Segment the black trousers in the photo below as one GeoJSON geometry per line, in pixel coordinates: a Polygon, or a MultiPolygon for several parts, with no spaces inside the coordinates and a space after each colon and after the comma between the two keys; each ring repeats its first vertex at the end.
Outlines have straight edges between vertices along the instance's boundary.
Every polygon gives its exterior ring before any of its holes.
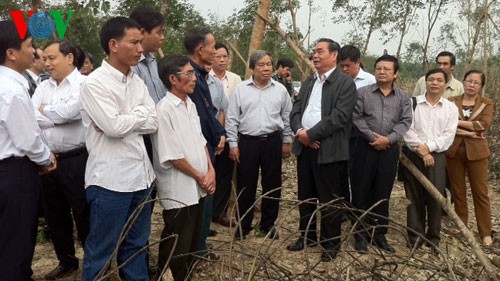
{"type": "Polygon", "coordinates": [[[399,157],[399,147],[397,143],[392,145],[387,150],[377,151],[370,145],[368,141],[362,138],[358,138],[350,172],[350,178],[352,194],[352,204],[356,209],[366,210],[383,199],[384,201],[378,204],[371,212],[380,216],[368,216],[366,220],[358,224],[358,230],[364,229],[368,230],[363,234],[359,234],[355,235],[356,239],[361,239],[363,235],[365,239],[374,234],[375,238],[385,235],[387,231],[389,211],[389,201],[395,179],[399,157]]]}
{"type": "Polygon", "coordinates": [[[337,248],[340,242],[341,226],[341,212],[337,205],[330,202],[341,197],[343,185],[347,180],[348,174],[347,161],[341,161],[325,164],[318,164],[318,150],[305,147],[297,158],[298,196],[299,201],[304,201],[299,206],[299,212],[300,216],[299,227],[302,236],[312,240],[317,241],[316,226],[316,219],[314,215],[319,206],[321,214],[320,242],[324,249],[332,249],[337,248]],[[321,203],[318,206],[317,202],[321,203]]]}
{"type": "Polygon", "coordinates": [[[60,264],[68,266],[78,267],[78,260],[75,256],[75,249],[73,235],[73,218],[76,226],[79,241],[84,246],[86,238],[89,232],[89,207],[86,199],[85,188],[85,169],[88,153],[84,150],[79,154],[68,157],[58,157],[58,169],[52,173],[42,177],[43,186],[42,193],[45,213],[55,251],[60,264]]]}
{"type": "MultiPolygon", "coordinates": [[[[407,208],[407,226],[425,237],[437,246],[440,241],[441,220],[442,214],[441,207],[413,175],[406,170],[404,172],[404,184],[406,195],[411,203],[407,208]]],[[[429,180],[438,190],[444,197],[446,182],[446,158],[445,153],[432,153],[435,163],[433,167],[425,167],[422,159],[416,154],[408,149],[405,149],[405,154],[429,180]]],[[[417,242],[418,237],[413,231],[408,231],[408,236],[411,243],[417,242]]]]}
{"type": "Polygon", "coordinates": [[[217,221],[221,217],[226,215],[227,208],[231,193],[232,185],[232,179],[234,167],[234,161],[229,158],[229,144],[227,143],[222,153],[216,156],[216,160],[214,164],[216,175],[216,190],[213,197],[212,211],[212,220],[217,221]]]}
{"type": "Polygon", "coordinates": [[[276,133],[271,136],[266,138],[259,138],[241,135],[239,140],[240,162],[237,168],[237,179],[238,207],[240,224],[244,232],[250,231],[254,213],[253,207],[256,200],[256,194],[259,171],[259,167],[261,170],[261,175],[262,193],[267,195],[262,199],[261,208],[262,213],[259,227],[261,230],[268,231],[273,227],[278,216],[279,206],[279,200],[281,197],[281,178],[282,156],[282,140],[281,133],[276,133]],[[278,190],[270,192],[273,188],[278,190]],[[248,214],[244,215],[248,210],[248,214]]]}
{"type": "Polygon", "coordinates": [[[172,273],[174,281],[184,281],[188,277],[193,265],[194,260],[199,250],[200,241],[203,218],[204,198],[200,198],[199,204],[193,205],[178,209],[164,210],[162,214],[164,222],[164,227],[161,233],[161,241],[159,245],[158,262],[159,269],[163,270],[172,252],[172,259],[170,260],[169,267],[172,273]],[[173,237],[166,238],[172,235],[177,235],[173,237]]]}
{"type": "Polygon", "coordinates": [[[32,273],[31,266],[36,242],[37,228],[37,220],[40,202],[41,182],[37,172],[37,166],[26,157],[22,158],[10,158],[0,160],[0,280],[11,280],[20,281],[31,280],[32,273]]]}

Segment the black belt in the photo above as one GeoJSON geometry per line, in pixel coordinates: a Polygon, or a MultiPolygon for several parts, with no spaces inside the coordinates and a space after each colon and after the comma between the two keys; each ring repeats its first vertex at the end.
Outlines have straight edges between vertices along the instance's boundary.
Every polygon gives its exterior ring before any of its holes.
{"type": "Polygon", "coordinates": [[[268,134],[264,134],[256,136],[241,134],[240,133],[240,138],[245,138],[250,139],[263,141],[268,140],[272,138],[277,136],[281,136],[282,132],[283,131],[276,131],[268,134]]]}
{"type": "Polygon", "coordinates": [[[83,148],[79,148],[64,152],[59,153],[55,153],[56,158],[59,159],[65,159],[81,155],[82,154],[87,153],[87,151],[85,147],[81,147],[83,148]]]}

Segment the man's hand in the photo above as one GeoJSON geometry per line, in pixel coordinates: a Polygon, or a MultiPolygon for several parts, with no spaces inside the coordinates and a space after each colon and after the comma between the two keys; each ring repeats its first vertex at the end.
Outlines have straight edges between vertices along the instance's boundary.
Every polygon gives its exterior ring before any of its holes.
{"type": "Polygon", "coordinates": [[[432,155],[432,154],[428,153],[430,154],[427,154],[422,158],[425,166],[426,167],[434,166],[434,159],[432,155]]]}
{"type": "Polygon", "coordinates": [[[291,153],[291,144],[289,143],[283,143],[282,146],[282,158],[286,158],[290,157],[291,153]]]}
{"type": "Polygon", "coordinates": [[[309,137],[307,131],[307,129],[303,129],[293,136],[299,141],[299,142],[306,146],[308,146],[313,142],[309,137]]]}
{"type": "Polygon", "coordinates": [[[239,163],[240,163],[240,159],[239,158],[240,154],[239,149],[238,147],[233,147],[235,148],[230,148],[229,154],[229,158],[233,160],[234,162],[239,163]]]}
{"type": "Polygon", "coordinates": [[[385,136],[374,133],[374,141],[370,143],[370,144],[374,149],[379,151],[388,149],[390,146],[390,140],[385,136]]]}
{"type": "Polygon", "coordinates": [[[51,162],[47,165],[43,166],[39,166],[38,170],[38,174],[41,175],[45,175],[57,169],[57,161],[56,156],[52,153],[51,152],[50,157],[51,162]]]}
{"type": "Polygon", "coordinates": [[[213,168],[214,167],[210,167],[208,171],[202,178],[201,186],[208,194],[212,195],[215,191],[216,187],[215,176],[215,172],[213,168]]]}
{"type": "Polygon", "coordinates": [[[226,138],[225,136],[221,136],[220,138],[220,142],[219,143],[215,149],[215,155],[219,155],[223,152],[225,145],[226,138]]]}
{"type": "Polygon", "coordinates": [[[416,147],[415,146],[415,151],[419,156],[423,158],[426,155],[430,153],[428,146],[425,144],[421,144],[416,147]]]}

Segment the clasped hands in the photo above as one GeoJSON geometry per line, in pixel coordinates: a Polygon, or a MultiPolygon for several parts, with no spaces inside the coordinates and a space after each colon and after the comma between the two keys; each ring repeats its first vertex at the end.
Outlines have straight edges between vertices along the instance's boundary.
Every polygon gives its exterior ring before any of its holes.
{"type": "Polygon", "coordinates": [[[297,139],[297,140],[305,146],[306,146],[313,149],[319,149],[320,147],[320,141],[316,140],[312,140],[309,136],[307,132],[307,129],[303,129],[299,131],[293,136],[297,139]]]}
{"type": "Polygon", "coordinates": [[[435,162],[433,157],[431,153],[430,152],[429,147],[425,144],[419,144],[419,145],[414,147],[415,151],[422,159],[424,163],[424,166],[427,167],[434,166],[435,162]]]}
{"type": "Polygon", "coordinates": [[[207,173],[204,175],[198,177],[197,180],[198,183],[202,188],[204,190],[210,195],[214,194],[216,186],[215,181],[215,172],[213,168],[214,167],[210,167],[207,173]]]}

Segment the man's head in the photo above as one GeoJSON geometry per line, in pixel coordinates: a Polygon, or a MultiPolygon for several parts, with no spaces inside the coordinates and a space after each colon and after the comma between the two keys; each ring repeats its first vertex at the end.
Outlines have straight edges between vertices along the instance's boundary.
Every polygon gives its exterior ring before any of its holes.
{"type": "Polygon", "coordinates": [[[77,47],[67,40],[58,41],[51,43],[46,47],[44,51],[46,60],[45,61],[45,68],[47,72],[58,84],[62,82],[75,68],[77,63],[77,47]]]}
{"type": "Polygon", "coordinates": [[[159,61],[158,66],[158,73],[161,80],[164,84],[166,88],[170,91],[175,94],[189,94],[193,93],[196,83],[196,76],[193,68],[188,57],[184,55],[172,55],[164,58],[159,61]]]}
{"type": "Polygon", "coordinates": [[[164,17],[160,12],[149,7],[142,6],[134,9],[130,15],[130,18],[136,21],[141,27],[141,32],[144,37],[141,43],[145,53],[154,52],[158,50],[162,46],[164,38],[164,17]]]}
{"type": "Polygon", "coordinates": [[[339,55],[340,59],[340,70],[347,75],[354,79],[356,78],[359,72],[361,64],[361,57],[360,50],[356,47],[352,45],[346,45],[340,49],[339,55]]]}
{"type": "Polygon", "coordinates": [[[34,58],[33,63],[30,69],[32,72],[38,75],[44,72],[44,63],[45,65],[44,58],[44,53],[42,49],[40,48],[36,48],[34,55],[34,58]]]}
{"type": "Polygon", "coordinates": [[[183,44],[190,58],[197,64],[202,67],[206,64],[212,64],[216,50],[215,49],[215,39],[210,30],[206,27],[195,27],[190,29],[185,32],[183,40],[183,44]]]}
{"type": "Polygon", "coordinates": [[[253,72],[252,76],[254,81],[259,84],[267,84],[271,78],[273,69],[273,64],[271,54],[268,52],[263,50],[259,50],[250,55],[249,62],[249,67],[253,72]]]}
{"type": "Polygon", "coordinates": [[[340,49],[340,45],[336,42],[330,39],[326,38],[320,38],[317,42],[315,47],[313,51],[313,56],[312,60],[315,67],[319,74],[322,75],[328,71],[336,66],[339,60],[338,53],[340,49]]]}
{"type": "Polygon", "coordinates": [[[216,51],[214,57],[213,68],[216,73],[224,73],[227,69],[229,61],[229,51],[226,45],[225,45],[221,43],[216,43],[215,46],[216,51]]]}
{"type": "Polygon", "coordinates": [[[141,44],[142,37],[140,30],[140,25],[134,20],[124,17],[114,17],[105,22],[100,31],[100,42],[103,49],[108,56],[108,63],[109,63],[121,71],[128,71],[129,67],[135,65],[139,62],[140,56],[143,51],[141,44]]]}
{"type": "Polygon", "coordinates": [[[378,84],[385,84],[389,83],[391,84],[397,79],[399,72],[399,63],[396,57],[389,55],[383,55],[376,60],[375,65],[375,77],[378,84]]]}
{"type": "Polygon", "coordinates": [[[290,77],[291,75],[291,69],[294,68],[294,64],[292,60],[284,58],[280,58],[276,64],[276,72],[279,77],[290,77]]]}
{"type": "Polygon", "coordinates": [[[446,51],[443,51],[438,54],[436,58],[436,62],[437,68],[443,69],[451,78],[455,65],[456,65],[456,58],[454,54],[450,52],[446,51]]]}
{"type": "Polygon", "coordinates": [[[426,86],[426,94],[429,95],[437,96],[438,95],[442,95],[444,91],[449,78],[448,75],[445,70],[438,68],[434,69],[432,69],[427,72],[425,76],[426,86]]]}
{"type": "Polygon", "coordinates": [[[94,60],[92,55],[88,52],[85,52],[85,58],[84,63],[81,69],[80,68],[80,73],[84,75],[87,75],[91,73],[93,69],[94,60]]]}
{"type": "Polygon", "coordinates": [[[13,21],[7,20],[9,21],[0,21],[0,64],[10,68],[20,73],[22,73],[32,65],[34,57],[34,50],[32,46],[32,39],[28,29],[24,40],[20,39],[20,38],[15,25],[13,21]]]}

